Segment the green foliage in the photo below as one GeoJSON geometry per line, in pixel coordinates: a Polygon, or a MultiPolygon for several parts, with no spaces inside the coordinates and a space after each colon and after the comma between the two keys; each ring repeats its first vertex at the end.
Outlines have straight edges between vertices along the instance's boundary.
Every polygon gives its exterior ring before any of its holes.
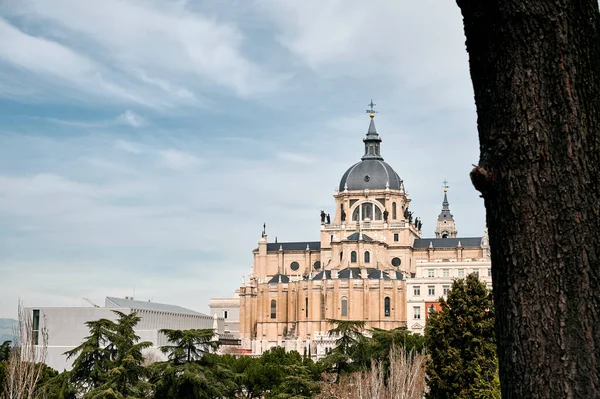
{"type": "Polygon", "coordinates": [[[327,321],[335,326],[329,330],[328,335],[336,338],[336,346],[322,361],[324,368],[335,371],[338,376],[355,371],[360,368],[362,363],[369,356],[368,351],[368,343],[367,339],[362,333],[366,324],[365,321],[351,320],[340,320],[330,319],[327,321]]]}
{"type": "Polygon", "coordinates": [[[4,341],[2,345],[0,345],[0,362],[3,362],[8,360],[10,355],[12,341],[8,340],[4,341]]]}
{"type": "Polygon", "coordinates": [[[202,329],[180,330],[163,329],[161,331],[173,345],[162,346],[161,351],[168,355],[169,360],[176,364],[181,364],[192,361],[198,360],[212,349],[218,348],[218,341],[213,341],[214,333],[213,329],[202,329]]]}
{"type": "Polygon", "coordinates": [[[71,374],[71,381],[81,387],[81,390],[96,388],[105,382],[106,375],[111,365],[114,354],[114,344],[110,341],[117,326],[113,321],[106,319],[102,319],[95,321],[86,322],[91,334],[77,347],[69,351],[65,352],[67,359],[75,357],[71,374]]]}
{"type": "Polygon", "coordinates": [[[428,398],[470,398],[475,399],[500,398],[494,327],[494,312],[491,294],[475,275],[469,275],[466,280],[456,280],[453,284],[446,301],[441,300],[441,311],[430,314],[425,333],[431,360],[427,364],[428,385],[429,387],[428,398]]]}
{"type": "Polygon", "coordinates": [[[53,399],[76,399],[77,391],[75,387],[71,382],[71,376],[70,372],[65,371],[48,380],[42,387],[44,393],[46,398],[53,399]]]}
{"type": "Polygon", "coordinates": [[[151,389],[151,385],[146,380],[146,371],[143,365],[143,359],[142,350],[151,346],[151,342],[138,342],[140,337],[136,335],[134,329],[140,319],[135,313],[127,314],[117,311],[113,311],[118,317],[117,323],[104,319],[87,323],[91,333],[81,345],[66,353],[68,357],[76,357],[69,379],[75,385],[77,392],[85,393],[85,398],[95,399],[116,398],[140,398],[147,397],[151,389]]]}

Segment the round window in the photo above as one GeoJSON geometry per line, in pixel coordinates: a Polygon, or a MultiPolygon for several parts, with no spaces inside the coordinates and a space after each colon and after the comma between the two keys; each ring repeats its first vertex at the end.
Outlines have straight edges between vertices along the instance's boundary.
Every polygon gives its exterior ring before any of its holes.
{"type": "Polygon", "coordinates": [[[313,267],[315,270],[319,270],[321,267],[321,263],[320,261],[316,261],[313,266],[313,267]]]}
{"type": "Polygon", "coordinates": [[[290,265],[291,270],[296,271],[299,269],[299,263],[294,261],[290,265]]]}
{"type": "Polygon", "coordinates": [[[391,262],[393,266],[397,267],[401,265],[401,261],[400,258],[396,257],[394,258],[393,258],[391,262]]]}

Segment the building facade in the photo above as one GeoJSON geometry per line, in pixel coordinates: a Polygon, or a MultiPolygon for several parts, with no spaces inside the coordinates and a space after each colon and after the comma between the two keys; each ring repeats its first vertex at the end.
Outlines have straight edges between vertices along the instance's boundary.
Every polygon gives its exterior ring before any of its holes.
{"type": "Polygon", "coordinates": [[[381,155],[381,139],[375,127],[374,114],[371,108],[369,127],[364,141],[364,153],[360,161],[353,165],[344,173],[334,194],[335,210],[333,217],[322,211],[319,241],[293,242],[269,242],[265,230],[253,254],[252,272],[239,289],[240,318],[239,327],[242,347],[257,355],[277,345],[319,358],[335,343],[326,335],[331,326],[330,319],[353,320],[365,320],[367,328],[390,329],[414,325],[414,309],[408,306],[407,292],[411,279],[420,280],[421,265],[464,262],[474,259],[489,265],[489,259],[484,261],[485,249],[482,245],[482,237],[457,238],[456,226],[445,194],[434,238],[422,238],[421,219],[414,217],[410,208],[411,198],[400,177],[381,155]]]}
{"type": "Polygon", "coordinates": [[[231,298],[211,298],[209,305],[211,315],[216,315],[224,320],[224,334],[229,335],[234,339],[239,339],[240,300],[238,296],[231,298]]]}
{"type": "Polygon", "coordinates": [[[116,321],[117,315],[112,311],[116,310],[128,314],[134,312],[142,318],[135,328],[136,335],[140,336],[140,341],[148,341],[152,343],[152,347],[145,349],[144,353],[147,358],[157,361],[166,360],[166,356],[160,351],[160,347],[169,344],[166,336],[159,331],[163,329],[216,329],[217,334],[216,339],[224,332],[224,318],[216,318],[188,309],[179,306],[112,297],[106,297],[105,307],[40,307],[27,309],[32,318],[34,343],[42,345],[41,331],[46,331],[48,335],[46,364],[56,370],[60,371],[71,369],[74,358],[68,359],[64,353],[80,345],[89,334],[86,322],[98,320],[103,318],[116,321]]]}

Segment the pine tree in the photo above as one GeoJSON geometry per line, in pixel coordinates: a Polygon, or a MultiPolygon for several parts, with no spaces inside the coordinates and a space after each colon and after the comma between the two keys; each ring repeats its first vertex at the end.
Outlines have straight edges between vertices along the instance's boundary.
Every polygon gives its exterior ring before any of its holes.
{"type": "Polygon", "coordinates": [[[441,311],[430,314],[425,333],[431,358],[427,365],[428,383],[429,387],[428,398],[474,398],[483,399],[500,397],[499,391],[498,368],[494,330],[494,312],[491,293],[475,275],[469,275],[465,280],[455,280],[449,293],[447,301],[441,299],[441,311]]]}

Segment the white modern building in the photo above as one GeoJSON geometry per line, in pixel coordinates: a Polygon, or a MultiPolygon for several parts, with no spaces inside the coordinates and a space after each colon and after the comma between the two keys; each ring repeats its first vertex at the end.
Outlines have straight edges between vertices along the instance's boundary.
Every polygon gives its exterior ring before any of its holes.
{"type": "Polygon", "coordinates": [[[406,304],[407,326],[410,331],[423,334],[429,312],[434,309],[439,310],[440,298],[447,299],[447,295],[455,279],[463,279],[470,274],[474,274],[491,289],[492,288],[491,265],[489,258],[479,259],[475,258],[458,261],[454,259],[429,261],[417,261],[415,277],[406,279],[406,304]]]}
{"type": "Polygon", "coordinates": [[[224,331],[224,320],[221,316],[217,318],[178,306],[136,300],[129,298],[106,297],[104,307],[95,306],[91,307],[40,307],[27,309],[32,316],[34,333],[34,339],[41,343],[40,331],[46,330],[48,334],[48,352],[46,361],[47,365],[59,371],[71,368],[74,359],[67,359],[64,353],[78,346],[90,334],[86,322],[98,320],[104,318],[116,321],[117,316],[113,311],[119,311],[128,314],[134,311],[141,319],[135,330],[141,341],[152,341],[152,347],[147,350],[146,354],[148,358],[159,361],[167,359],[159,348],[167,344],[167,339],[159,330],[164,329],[205,329],[216,328],[218,334],[222,335],[224,331]]]}

